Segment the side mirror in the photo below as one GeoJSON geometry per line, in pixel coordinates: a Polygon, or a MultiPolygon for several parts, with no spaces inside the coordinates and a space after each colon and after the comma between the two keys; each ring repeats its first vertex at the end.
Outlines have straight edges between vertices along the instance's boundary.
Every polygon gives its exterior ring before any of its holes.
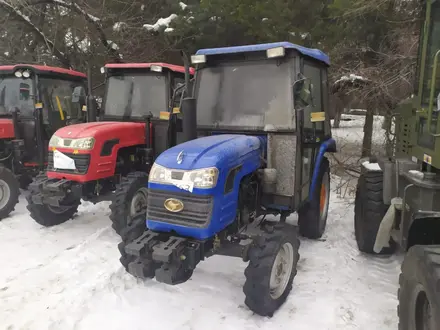
{"type": "Polygon", "coordinates": [[[295,108],[299,108],[306,107],[312,104],[313,100],[312,98],[313,86],[310,79],[305,77],[304,76],[300,74],[299,80],[295,81],[294,85],[293,85],[295,108]]]}
{"type": "Polygon", "coordinates": [[[74,88],[72,95],[72,103],[78,103],[82,100],[80,99],[84,99],[86,94],[84,87],[80,86],[78,86],[74,88]]]}

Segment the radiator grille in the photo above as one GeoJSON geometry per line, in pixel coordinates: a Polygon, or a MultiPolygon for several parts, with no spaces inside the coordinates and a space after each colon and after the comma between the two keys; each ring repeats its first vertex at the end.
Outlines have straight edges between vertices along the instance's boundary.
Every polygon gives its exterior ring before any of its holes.
{"type": "Polygon", "coordinates": [[[209,222],[211,217],[213,206],[213,200],[212,196],[194,195],[190,193],[178,193],[165,191],[149,190],[148,198],[147,219],[155,220],[168,223],[194,227],[205,227],[209,222]],[[168,211],[164,206],[165,201],[170,198],[175,198],[179,200],[185,205],[181,212],[175,213],[168,211]]]}
{"type": "Polygon", "coordinates": [[[55,169],[54,167],[53,156],[53,151],[49,151],[48,154],[48,165],[47,170],[61,173],[78,174],[86,174],[88,170],[90,163],[90,154],[83,154],[63,153],[67,156],[73,159],[74,159],[75,163],[76,170],[64,169],[55,169]]]}

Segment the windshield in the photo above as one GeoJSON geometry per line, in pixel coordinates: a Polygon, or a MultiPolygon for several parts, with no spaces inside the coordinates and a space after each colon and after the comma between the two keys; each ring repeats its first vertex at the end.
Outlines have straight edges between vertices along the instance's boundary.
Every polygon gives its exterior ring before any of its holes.
{"type": "Polygon", "coordinates": [[[274,125],[276,129],[294,129],[290,65],[287,61],[280,64],[275,60],[264,60],[221,64],[217,66],[203,68],[198,72],[196,92],[198,114],[197,112],[198,126],[220,127],[249,130],[262,129],[267,125],[274,125]]]}
{"type": "MultiPolygon", "coordinates": [[[[84,82],[80,81],[73,81],[40,77],[39,82],[41,94],[43,100],[43,104],[49,104],[50,106],[52,119],[60,117],[60,119],[75,119],[81,116],[81,104],[77,102],[76,103],[72,102],[72,95],[75,87],[84,86],[84,82]]],[[[48,114],[44,113],[44,117],[48,114]]]]}
{"type": "Polygon", "coordinates": [[[132,117],[143,117],[151,112],[154,117],[159,117],[161,111],[167,111],[167,87],[165,75],[148,73],[148,74],[135,74],[116,76],[111,76],[108,80],[107,85],[106,98],[104,107],[105,115],[129,118],[132,117]]]}
{"type": "Polygon", "coordinates": [[[0,116],[11,116],[11,110],[16,107],[19,109],[22,116],[32,116],[34,108],[33,81],[32,79],[28,79],[18,78],[13,76],[7,77],[0,77],[0,116]]]}

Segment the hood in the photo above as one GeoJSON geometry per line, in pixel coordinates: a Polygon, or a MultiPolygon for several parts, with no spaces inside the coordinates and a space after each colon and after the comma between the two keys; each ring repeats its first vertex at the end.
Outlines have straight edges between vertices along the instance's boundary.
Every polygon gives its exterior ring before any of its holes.
{"type": "Polygon", "coordinates": [[[0,119],[0,139],[10,139],[15,137],[14,131],[14,127],[13,122],[11,119],[0,119]]]}
{"type": "Polygon", "coordinates": [[[258,137],[253,136],[225,134],[199,138],[178,145],[164,152],[157,158],[156,163],[162,166],[169,168],[187,170],[211,167],[216,167],[220,169],[227,166],[233,161],[236,161],[247,154],[263,147],[261,141],[258,137]],[[181,164],[178,164],[177,159],[181,152],[183,156],[181,164]]]}
{"type": "Polygon", "coordinates": [[[63,127],[56,131],[55,135],[62,138],[67,138],[72,139],[103,136],[113,135],[119,131],[131,130],[138,127],[143,128],[144,124],[140,123],[126,122],[95,122],[79,124],[63,127]]]}

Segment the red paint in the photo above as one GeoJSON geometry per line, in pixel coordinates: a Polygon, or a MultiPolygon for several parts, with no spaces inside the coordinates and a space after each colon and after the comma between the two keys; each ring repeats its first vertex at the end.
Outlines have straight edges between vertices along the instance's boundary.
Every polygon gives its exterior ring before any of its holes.
{"type": "MultiPolygon", "coordinates": [[[[39,164],[34,162],[26,162],[22,164],[26,167],[35,167],[39,166],[39,164]]],[[[45,162],[44,165],[46,165],[49,163],[45,162]]]]}
{"type": "Polygon", "coordinates": [[[73,70],[63,68],[41,65],[19,64],[17,64],[17,65],[1,66],[0,67],[0,72],[3,71],[14,71],[19,69],[23,69],[27,67],[33,68],[33,69],[49,73],[54,73],[63,74],[80,77],[85,78],[87,78],[86,74],[73,70]]]}
{"type": "MultiPolygon", "coordinates": [[[[181,73],[185,73],[185,67],[166,63],[158,62],[156,63],[113,63],[107,64],[106,63],[105,68],[116,69],[145,68],[149,68],[152,66],[160,66],[164,68],[166,68],[172,71],[181,73]]],[[[190,74],[194,76],[195,70],[195,69],[191,67],[190,70],[190,74]]]]}
{"type": "MultiPolygon", "coordinates": [[[[95,143],[92,150],[78,150],[78,154],[91,154],[91,162],[87,174],[71,174],[48,171],[47,174],[49,178],[66,179],[82,183],[89,182],[95,180],[107,178],[113,176],[115,172],[117,154],[120,148],[145,144],[145,123],[123,122],[93,122],[63,127],[56,132],[56,135],[63,138],[70,138],[74,139],[78,138],[95,137],[95,143]],[[114,147],[110,156],[101,156],[100,154],[105,141],[115,138],[120,138],[119,144],[114,147]]],[[[59,152],[69,153],[73,152],[73,148],[56,148],[59,152]]]]}
{"type": "Polygon", "coordinates": [[[0,119],[0,139],[11,139],[15,137],[13,123],[11,119],[0,119]]]}

